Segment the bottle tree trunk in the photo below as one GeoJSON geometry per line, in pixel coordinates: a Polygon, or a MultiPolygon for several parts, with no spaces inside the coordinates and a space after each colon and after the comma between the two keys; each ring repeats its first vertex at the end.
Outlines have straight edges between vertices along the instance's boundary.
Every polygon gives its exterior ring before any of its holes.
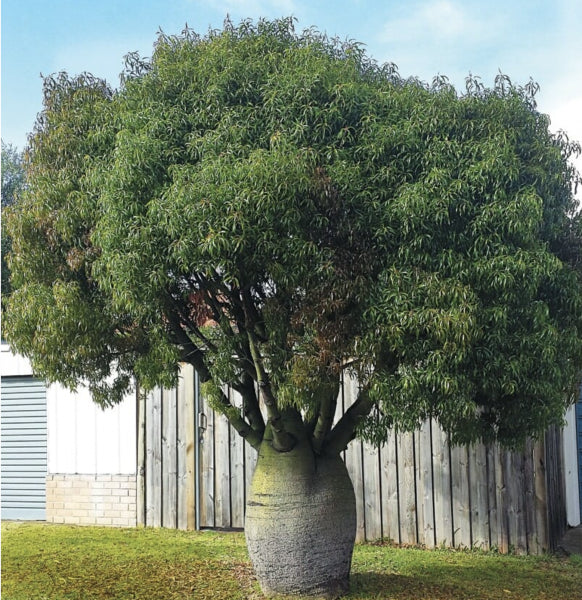
{"type": "Polygon", "coordinates": [[[349,574],[356,532],[356,510],[354,490],[345,465],[339,456],[316,456],[309,441],[301,441],[289,452],[279,452],[274,449],[267,435],[261,446],[248,500],[245,522],[245,532],[249,554],[262,589],[266,595],[285,594],[336,598],[347,591],[349,574]]]}

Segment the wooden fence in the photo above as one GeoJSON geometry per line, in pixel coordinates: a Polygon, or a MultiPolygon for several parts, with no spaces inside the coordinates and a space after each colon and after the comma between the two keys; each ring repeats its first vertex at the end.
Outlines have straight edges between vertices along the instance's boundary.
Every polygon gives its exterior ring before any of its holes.
{"type": "MultiPolygon", "coordinates": [[[[555,547],[566,527],[560,429],[549,430],[542,442],[528,444],[524,452],[511,452],[480,444],[452,448],[446,436],[434,422],[426,422],[414,433],[391,433],[387,444],[380,448],[358,441],[353,442],[343,454],[355,488],[357,505],[357,540],[389,539],[401,544],[434,546],[496,548],[501,552],[539,553],[555,547]]],[[[156,390],[140,400],[138,446],[138,522],[145,525],[179,528],[243,528],[246,501],[257,453],[237,435],[223,416],[214,413],[197,393],[194,372],[185,367],[178,388],[171,390],[156,390]]],[[[336,418],[355,400],[356,383],[348,379],[342,388],[336,418]]]]}

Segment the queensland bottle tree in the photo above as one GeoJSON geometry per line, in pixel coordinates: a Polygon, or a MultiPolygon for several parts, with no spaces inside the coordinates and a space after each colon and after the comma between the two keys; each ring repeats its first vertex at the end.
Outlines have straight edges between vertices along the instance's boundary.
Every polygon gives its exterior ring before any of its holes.
{"type": "Polygon", "coordinates": [[[6,304],[6,335],[15,350],[29,357],[38,375],[71,387],[87,385],[101,405],[116,404],[136,379],[145,388],[175,383],[179,362],[194,365],[214,406],[259,454],[246,514],[246,543],[264,591],[335,596],[346,589],[355,534],[355,496],[340,454],[357,434],[381,444],[390,428],[409,429],[431,416],[459,443],[480,439],[513,445],[563,419],[582,366],[582,283],[580,267],[580,230],[572,188],[578,176],[568,160],[578,147],[549,130],[549,119],[536,109],[534,83],[518,86],[501,74],[489,88],[473,77],[459,93],[441,76],[429,84],[401,77],[394,65],[377,65],[358,44],[330,39],[315,30],[295,32],[292,19],[231,24],[201,36],[188,29],[176,36],[159,35],[150,60],[129,53],[118,90],[90,75],[57,74],[44,80],[44,102],[26,151],[27,188],[8,218],[13,292],[6,304]],[[333,423],[341,378],[355,377],[359,392],[353,405],[333,423]],[[244,409],[234,408],[222,390],[227,383],[241,395],[244,409]]]}

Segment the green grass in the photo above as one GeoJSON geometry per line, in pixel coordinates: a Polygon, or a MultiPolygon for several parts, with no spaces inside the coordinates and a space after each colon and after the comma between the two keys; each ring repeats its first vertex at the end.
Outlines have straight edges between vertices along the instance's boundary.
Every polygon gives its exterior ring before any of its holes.
{"type": "MultiPolygon", "coordinates": [[[[239,533],[187,532],[165,529],[124,529],[52,525],[33,523],[3,523],[2,528],[2,600],[100,600],[104,599],[161,600],[259,600],[263,598],[250,568],[243,535],[239,533]]],[[[494,553],[442,550],[401,549],[386,545],[365,544],[356,546],[353,564],[350,594],[346,597],[355,600],[468,599],[481,600],[573,600],[582,599],[582,557],[559,558],[550,556],[532,557],[498,555],[494,553]]]]}

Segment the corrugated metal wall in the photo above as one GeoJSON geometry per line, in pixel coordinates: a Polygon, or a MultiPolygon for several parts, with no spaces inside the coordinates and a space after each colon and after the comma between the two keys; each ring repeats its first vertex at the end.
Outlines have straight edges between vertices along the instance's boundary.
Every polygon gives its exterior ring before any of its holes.
{"type": "Polygon", "coordinates": [[[46,391],[44,382],[29,376],[1,378],[1,513],[2,519],[44,520],[46,516],[47,431],[46,391]]]}

